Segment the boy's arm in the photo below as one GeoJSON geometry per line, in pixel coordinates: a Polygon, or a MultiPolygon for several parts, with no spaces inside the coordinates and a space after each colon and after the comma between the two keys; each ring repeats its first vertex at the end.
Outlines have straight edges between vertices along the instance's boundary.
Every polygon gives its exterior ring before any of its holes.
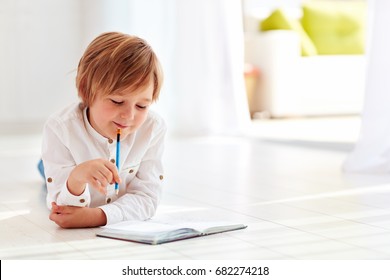
{"type": "Polygon", "coordinates": [[[55,121],[51,120],[46,123],[43,131],[42,152],[42,158],[44,167],[47,190],[47,207],[51,210],[51,203],[55,202],[60,205],[88,206],[90,202],[90,194],[88,188],[80,195],[75,195],[70,192],[67,187],[67,181],[70,173],[76,165],[76,164],[72,156],[65,143],[67,139],[66,135],[63,135],[61,128],[55,121]]]}
{"type": "Polygon", "coordinates": [[[107,225],[125,220],[145,220],[151,218],[155,213],[161,197],[163,178],[163,170],[162,159],[166,129],[165,123],[161,122],[154,130],[154,136],[151,141],[149,147],[142,160],[136,175],[126,187],[126,193],[113,203],[101,206],[99,207],[105,212],[107,219],[107,225]]]}

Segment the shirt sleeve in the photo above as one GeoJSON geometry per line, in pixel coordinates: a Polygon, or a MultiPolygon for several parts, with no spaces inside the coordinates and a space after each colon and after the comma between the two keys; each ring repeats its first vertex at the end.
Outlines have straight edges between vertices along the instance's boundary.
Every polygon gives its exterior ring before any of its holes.
{"type": "Polygon", "coordinates": [[[101,206],[99,207],[105,212],[107,219],[107,225],[125,220],[145,220],[151,218],[155,213],[161,197],[163,177],[163,171],[162,158],[164,147],[164,140],[166,132],[166,125],[161,119],[160,122],[154,129],[153,136],[149,142],[149,146],[142,160],[139,168],[135,177],[126,187],[126,193],[113,203],[101,206]]]}
{"type": "Polygon", "coordinates": [[[74,160],[69,150],[64,142],[66,142],[67,137],[69,137],[61,125],[53,119],[50,119],[45,125],[43,132],[42,151],[42,158],[44,167],[47,189],[48,192],[46,200],[48,209],[51,209],[51,203],[55,202],[59,205],[86,206],[90,205],[91,197],[88,186],[82,194],[78,196],[76,196],[70,193],[67,187],[67,180],[71,171],[76,165],[74,160]]]}

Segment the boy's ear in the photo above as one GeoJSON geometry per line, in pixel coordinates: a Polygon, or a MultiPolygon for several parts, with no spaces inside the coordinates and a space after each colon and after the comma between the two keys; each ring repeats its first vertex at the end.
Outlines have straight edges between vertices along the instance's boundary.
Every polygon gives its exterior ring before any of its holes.
{"type": "Polygon", "coordinates": [[[81,79],[79,82],[78,88],[77,91],[78,89],[78,94],[79,98],[81,98],[84,103],[87,101],[86,98],[86,86],[85,79],[81,79]]]}

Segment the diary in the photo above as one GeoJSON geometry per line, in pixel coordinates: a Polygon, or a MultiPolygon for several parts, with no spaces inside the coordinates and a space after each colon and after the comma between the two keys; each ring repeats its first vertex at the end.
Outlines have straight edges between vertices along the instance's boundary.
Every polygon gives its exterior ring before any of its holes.
{"type": "Polygon", "coordinates": [[[240,223],[236,223],[220,221],[206,221],[208,222],[196,221],[187,222],[152,220],[154,219],[146,221],[127,221],[102,227],[102,231],[98,232],[96,235],[100,237],[104,237],[123,240],[155,245],[164,243],[208,235],[247,228],[247,226],[240,223]]]}

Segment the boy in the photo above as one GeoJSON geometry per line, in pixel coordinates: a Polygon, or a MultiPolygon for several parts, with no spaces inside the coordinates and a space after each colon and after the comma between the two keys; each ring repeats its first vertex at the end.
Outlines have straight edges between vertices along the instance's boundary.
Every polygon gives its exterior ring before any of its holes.
{"type": "Polygon", "coordinates": [[[160,199],[163,176],[162,159],[163,145],[166,128],[164,121],[155,113],[149,110],[150,105],[158,99],[163,77],[162,71],[157,57],[149,45],[140,38],[116,32],[109,32],[102,34],[92,41],[85,51],[79,63],[76,79],[76,85],[81,103],[72,105],[51,116],[45,125],[43,134],[42,155],[47,188],[47,205],[51,208],[50,219],[63,228],[95,227],[127,220],[144,220],[153,216],[160,199]],[[120,157],[118,170],[115,162],[117,129],[120,129],[120,157]],[[114,183],[119,185],[119,192],[116,196],[114,183]]]}

